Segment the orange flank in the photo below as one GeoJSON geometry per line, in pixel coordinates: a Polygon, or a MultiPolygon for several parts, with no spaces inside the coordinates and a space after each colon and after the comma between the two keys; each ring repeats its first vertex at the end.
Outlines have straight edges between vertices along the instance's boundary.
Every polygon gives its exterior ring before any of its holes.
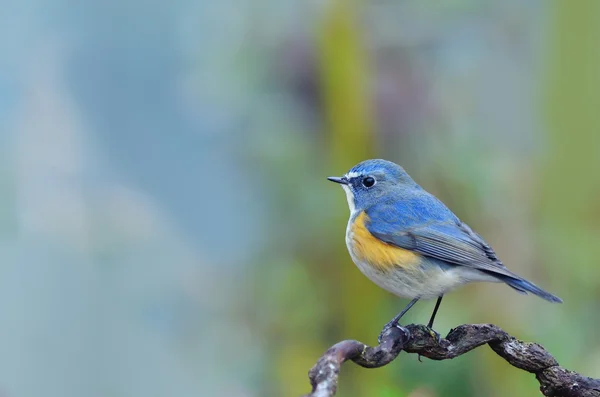
{"type": "Polygon", "coordinates": [[[420,255],[408,250],[397,247],[384,242],[373,236],[367,229],[365,223],[370,219],[363,210],[355,219],[351,229],[351,234],[353,242],[352,249],[354,256],[360,260],[368,263],[375,268],[381,271],[385,271],[390,270],[394,267],[400,267],[407,270],[415,268],[420,263],[419,259],[420,255]]]}

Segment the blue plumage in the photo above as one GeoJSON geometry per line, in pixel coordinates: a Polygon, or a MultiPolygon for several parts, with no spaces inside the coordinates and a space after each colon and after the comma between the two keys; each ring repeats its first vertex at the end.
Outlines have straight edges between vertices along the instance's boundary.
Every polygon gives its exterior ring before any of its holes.
{"type": "Polygon", "coordinates": [[[341,184],[346,192],[351,213],[346,240],[353,259],[363,273],[380,286],[399,296],[414,298],[406,310],[419,299],[438,297],[438,306],[443,294],[463,284],[476,281],[503,282],[521,293],[532,293],[551,302],[561,302],[561,299],[545,291],[507,269],[487,243],[438,199],[423,189],[397,164],[384,160],[368,160],[358,164],[342,177],[332,177],[328,179],[341,184]],[[409,269],[402,262],[383,273],[381,267],[353,255],[355,244],[364,244],[352,234],[352,222],[359,218],[365,222],[365,227],[372,236],[388,245],[415,253],[422,264],[416,267],[413,260],[409,269]]]}

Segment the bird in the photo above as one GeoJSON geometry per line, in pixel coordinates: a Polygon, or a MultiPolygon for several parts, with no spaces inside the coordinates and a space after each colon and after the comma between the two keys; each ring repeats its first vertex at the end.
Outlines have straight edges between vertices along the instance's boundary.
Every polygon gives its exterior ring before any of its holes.
{"type": "Polygon", "coordinates": [[[327,177],[329,181],[340,184],[345,192],[350,212],[345,238],[348,251],[353,261],[362,273],[378,286],[399,297],[411,299],[410,303],[385,325],[379,337],[380,342],[384,332],[392,327],[398,326],[400,319],[420,300],[437,299],[427,327],[441,341],[440,334],[433,330],[434,321],[444,295],[465,284],[475,282],[502,282],[522,294],[532,293],[547,301],[561,303],[561,299],[509,270],[500,260],[489,244],[460,219],[440,200],[417,184],[400,165],[390,161],[379,159],[368,159],[357,164],[341,177],[327,177]]]}

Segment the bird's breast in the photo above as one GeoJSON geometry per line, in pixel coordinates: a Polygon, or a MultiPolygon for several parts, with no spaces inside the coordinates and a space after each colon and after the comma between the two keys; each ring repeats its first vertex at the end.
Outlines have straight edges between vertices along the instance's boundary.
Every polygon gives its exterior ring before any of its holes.
{"type": "Polygon", "coordinates": [[[367,214],[364,211],[351,218],[347,229],[346,238],[346,242],[350,253],[355,263],[361,267],[360,263],[367,264],[381,272],[386,272],[398,267],[408,270],[418,267],[421,262],[421,256],[417,253],[388,244],[378,239],[372,235],[366,227],[366,223],[369,219],[367,214]]]}
{"type": "Polygon", "coordinates": [[[367,215],[363,212],[351,217],[346,234],[346,241],[350,255],[360,271],[380,287],[400,297],[429,299],[437,297],[469,281],[469,277],[461,273],[462,270],[468,271],[472,269],[447,264],[383,242],[371,235],[367,228],[365,223],[369,220],[367,215]]]}

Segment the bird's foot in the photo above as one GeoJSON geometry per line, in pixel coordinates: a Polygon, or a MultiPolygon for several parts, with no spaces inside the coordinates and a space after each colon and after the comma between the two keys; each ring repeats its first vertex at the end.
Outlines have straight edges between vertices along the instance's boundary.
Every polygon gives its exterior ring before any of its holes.
{"type": "MultiPolygon", "coordinates": [[[[428,326],[426,328],[429,335],[435,339],[438,345],[441,343],[442,338],[440,334],[439,333],[428,326]]],[[[422,362],[421,358],[421,354],[418,354],[418,361],[421,362],[422,362]]]]}
{"type": "Polygon", "coordinates": [[[429,327],[427,327],[427,330],[431,337],[435,338],[437,342],[438,346],[441,343],[442,339],[441,335],[436,331],[429,327]]]}
{"type": "Polygon", "coordinates": [[[393,319],[386,324],[385,325],[380,333],[378,337],[378,343],[381,344],[384,334],[389,330],[394,327],[401,328],[401,326],[399,325],[397,320],[393,319]]]}

